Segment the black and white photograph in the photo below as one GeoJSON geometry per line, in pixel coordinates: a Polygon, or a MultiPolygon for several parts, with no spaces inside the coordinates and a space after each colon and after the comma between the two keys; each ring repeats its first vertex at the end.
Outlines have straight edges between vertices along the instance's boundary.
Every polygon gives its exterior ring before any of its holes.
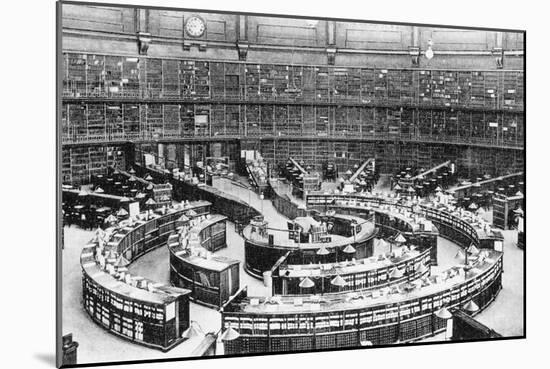
{"type": "Polygon", "coordinates": [[[216,358],[217,366],[234,357],[273,355],[361,349],[366,358],[374,350],[384,350],[390,357],[397,347],[454,343],[471,348],[471,342],[524,339],[526,335],[526,31],[503,23],[498,28],[419,23],[412,13],[406,24],[360,14],[347,19],[302,15],[200,9],[159,7],[153,2],[143,5],[61,1],[57,3],[57,103],[56,107],[57,223],[57,365],[62,367],[216,358]]]}

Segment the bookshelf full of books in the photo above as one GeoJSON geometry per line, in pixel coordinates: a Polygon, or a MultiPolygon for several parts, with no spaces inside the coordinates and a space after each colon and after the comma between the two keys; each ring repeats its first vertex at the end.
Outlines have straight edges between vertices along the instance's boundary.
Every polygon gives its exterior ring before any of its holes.
{"type": "Polygon", "coordinates": [[[127,266],[142,255],[165,243],[169,235],[180,225],[178,220],[190,209],[194,209],[196,216],[208,211],[210,203],[200,202],[182,206],[139,214],[136,221],[126,220],[105,231],[97,231],[94,238],[82,249],[81,258],[84,309],[92,319],[111,333],[136,343],[164,351],[168,351],[183,341],[182,334],[189,326],[189,290],[164,285],[129,273],[127,266]]]}
{"type": "Polygon", "coordinates": [[[166,59],[65,52],[63,56],[63,95],[69,98],[84,98],[93,97],[197,100],[219,99],[249,101],[253,100],[297,102],[401,105],[523,110],[523,70],[483,70],[397,69],[374,67],[358,67],[295,65],[267,63],[262,64],[184,59],[166,59]]]}

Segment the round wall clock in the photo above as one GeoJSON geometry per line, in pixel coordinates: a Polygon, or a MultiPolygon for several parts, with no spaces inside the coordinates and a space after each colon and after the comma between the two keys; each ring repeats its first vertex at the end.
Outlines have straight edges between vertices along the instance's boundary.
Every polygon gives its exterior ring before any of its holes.
{"type": "Polygon", "coordinates": [[[194,15],[190,17],[186,20],[185,26],[185,30],[188,35],[192,37],[199,37],[203,35],[206,29],[206,25],[204,20],[198,16],[194,15]]]}

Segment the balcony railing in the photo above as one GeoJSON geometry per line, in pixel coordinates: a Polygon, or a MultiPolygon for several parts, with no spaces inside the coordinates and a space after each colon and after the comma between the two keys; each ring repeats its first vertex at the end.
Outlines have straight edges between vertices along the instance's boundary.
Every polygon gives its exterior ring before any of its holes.
{"type": "Polygon", "coordinates": [[[397,134],[380,132],[374,133],[365,133],[349,131],[337,131],[332,133],[304,131],[298,129],[278,130],[249,130],[245,133],[241,130],[232,130],[220,131],[210,134],[196,134],[192,132],[179,132],[175,131],[163,132],[149,132],[113,133],[102,135],[79,135],[64,133],[62,137],[62,144],[101,143],[128,141],[138,142],[163,141],[173,141],[189,139],[201,140],[234,139],[250,137],[254,138],[277,139],[318,140],[343,139],[355,141],[385,141],[426,142],[446,143],[450,144],[483,146],[503,148],[524,149],[524,143],[522,138],[512,139],[497,137],[466,137],[445,135],[397,134]]]}

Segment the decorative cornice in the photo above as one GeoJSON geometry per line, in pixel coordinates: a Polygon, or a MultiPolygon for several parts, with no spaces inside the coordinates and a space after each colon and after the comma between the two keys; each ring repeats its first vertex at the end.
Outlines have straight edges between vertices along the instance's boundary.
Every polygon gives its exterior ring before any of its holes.
{"type": "MultiPolygon", "coordinates": [[[[135,42],[135,35],[124,33],[118,33],[95,31],[88,31],[65,28],[62,36],[84,37],[92,39],[107,39],[111,40],[135,42]]],[[[265,44],[257,44],[247,41],[248,46],[248,50],[264,51],[303,52],[318,53],[326,53],[331,46],[326,47],[269,45],[265,44]]],[[[411,54],[408,49],[403,50],[365,49],[338,48],[337,53],[342,54],[386,55],[401,55],[406,56],[411,54]]],[[[493,56],[493,50],[437,50],[437,55],[459,56],[493,56]]],[[[151,42],[157,45],[181,45],[185,42],[180,38],[174,38],[155,36],[150,35],[151,42]]],[[[211,49],[216,48],[235,49],[235,41],[213,41],[201,40],[199,43],[211,49]]],[[[504,56],[524,56],[523,50],[503,50],[504,56]]]]}

